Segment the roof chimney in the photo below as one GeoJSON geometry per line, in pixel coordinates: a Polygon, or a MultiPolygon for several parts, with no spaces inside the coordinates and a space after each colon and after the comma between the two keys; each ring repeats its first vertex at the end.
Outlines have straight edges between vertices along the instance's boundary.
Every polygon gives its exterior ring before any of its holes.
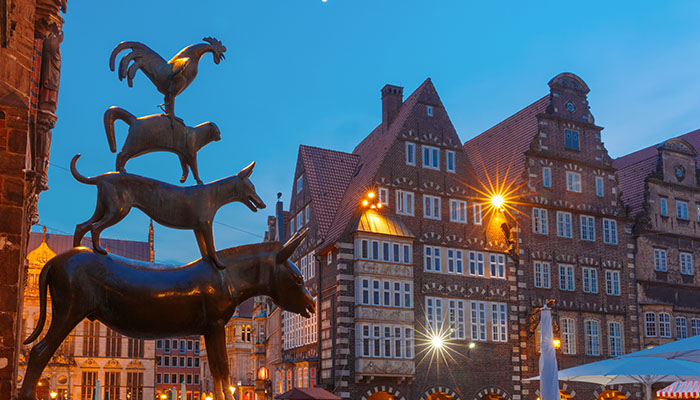
{"type": "Polygon", "coordinates": [[[284,243],[285,241],[285,232],[286,234],[285,225],[285,219],[283,207],[283,203],[281,200],[282,193],[278,191],[277,198],[276,209],[276,213],[275,217],[276,219],[275,240],[284,243]]]}
{"type": "Polygon", "coordinates": [[[400,110],[403,100],[403,87],[388,84],[383,87],[381,91],[382,95],[382,122],[384,126],[384,129],[388,129],[400,110]]]}

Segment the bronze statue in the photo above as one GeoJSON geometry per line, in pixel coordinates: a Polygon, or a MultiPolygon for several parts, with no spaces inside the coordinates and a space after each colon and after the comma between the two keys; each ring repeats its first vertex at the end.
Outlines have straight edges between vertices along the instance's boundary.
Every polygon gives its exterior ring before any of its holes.
{"type": "Polygon", "coordinates": [[[255,161],[236,175],[206,184],[187,187],[176,186],[152,179],[122,172],[112,172],[93,177],[82,176],[75,167],[80,153],[72,159],[70,167],[74,178],[83,184],[97,185],[97,201],[95,212],[90,219],[76,226],[73,241],[75,246],[79,246],[84,235],[90,230],[94,250],[105,255],[106,250],[100,246],[100,234],[102,230],[119,222],[129,213],[132,207],[137,207],[155,221],[167,227],[193,230],[202,256],[209,259],[221,270],[226,266],[217,259],[214,244],[212,225],[216,211],[223,205],[236,201],[241,202],[254,212],[267,207],[255,191],[255,187],[249,179],[255,165],[255,161]]]}
{"type": "Polygon", "coordinates": [[[214,269],[206,258],[181,266],[162,266],[128,259],[111,254],[103,255],[84,247],[75,248],[56,256],[46,263],[39,277],[40,301],[40,318],[33,332],[23,343],[28,344],[38,339],[46,320],[47,286],[51,293],[52,313],[50,328],[44,338],[31,349],[26,372],[20,394],[20,400],[34,400],[36,385],[48,361],[67,335],[85,318],[98,320],[121,334],[134,338],[153,339],[194,335],[204,335],[211,372],[214,379],[215,400],[233,400],[228,387],[229,374],[226,349],[225,326],[240,303],[249,298],[259,295],[270,296],[281,308],[308,318],[315,310],[316,306],[305,286],[300,272],[289,258],[305,237],[306,231],[293,237],[285,244],[270,242],[241,246],[220,251],[218,255],[227,267],[221,271],[214,269]]]}
{"type": "Polygon", "coordinates": [[[227,49],[218,39],[207,37],[202,40],[208,42],[189,46],[183,49],[170,60],[166,62],[161,56],[144,44],[132,41],[119,43],[111,53],[109,64],[111,70],[115,71],[115,58],[122,51],[126,49],[133,50],[122,58],[119,65],[118,75],[120,80],[127,78],[129,87],[133,87],[133,78],[140,68],[153,83],[159,92],[165,95],[164,101],[165,113],[174,116],[174,98],[187,88],[197,75],[198,69],[198,62],[203,55],[209,52],[213,53],[214,63],[219,64],[220,60],[225,58],[224,53],[227,49]]]}
{"type": "Polygon", "coordinates": [[[117,152],[114,129],[115,120],[122,120],[130,126],[127,138],[116,159],[116,171],[126,172],[124,167],[127,161],[132,157],[156,151],[166,151],[178,154],[182,168],[182,175],[180,182],[185,183],[190,168],[198,184],[202,184],[198,171],[196,154],[202,147],[211,142],[220,140],[220,132],[217,126],[211,122],[206,122],[194,127],[189,127],[179,121],[175,122],[165,115],[154,115],[138,118],[122,108],[116,107],[111,107],[105,112],[104,119],[105,129],[110,149],[113,153],[117,152]]]}

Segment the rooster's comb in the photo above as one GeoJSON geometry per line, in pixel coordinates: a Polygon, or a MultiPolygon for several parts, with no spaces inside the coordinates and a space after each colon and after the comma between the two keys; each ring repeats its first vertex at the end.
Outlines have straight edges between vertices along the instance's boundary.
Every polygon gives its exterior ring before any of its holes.
{"type": "Polygon", "coordinates": [[[202,40],[209,43],[209,44],[213,46],[217,46],[224,47],[223,43],[220,41],[212,37],[206,37],[202,39],[202,40]]]}

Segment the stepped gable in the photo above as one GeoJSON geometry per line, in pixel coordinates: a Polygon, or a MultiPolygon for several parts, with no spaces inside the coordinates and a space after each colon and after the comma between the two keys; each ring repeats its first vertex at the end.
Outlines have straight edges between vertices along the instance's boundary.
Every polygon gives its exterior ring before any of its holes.
{"type": "Polygon", "coordinates": [[[299,149],[300,158],[304,168],[305,182],[308,186],[311,196],[320,234],[323,238],[330,227],[347,187],[358,164],[360,157],[354,154],[308,146],[301,145],[299,149]]]}
{"type": "Polygon", "coordinates": [[[332,224],[329,229],[321,248],[336,242],[351,226],[351,222],[358,216],[357,207],[361,199],[369,188],[373,187],[377,172],[385,157],[388,150],[395,141],[399,134],[408,123],[416,105],[420,102],[443,107],[430,78],[428,78],[404,101],[398,113],[388,128],[382,123],[376,128],[353,150],[353,154],[359,156],[358,163],[351,180],[346,190],[332,224]]]}
{"type": "MultiPolygon", "coordinates": [[[[101,239],[101,244],[111,253],[124,257],[136,260],[145,261],[150,261],[150,250],[148,242],[110,239],[101,239]]],[[[60,234],[47,234],[46,239],[46,245],[58,254],[73,248],[73,236],[60,234]]],[[[28,249],[35,249],[39,247],[42,242],[42,233],[35,232],[31,232],[28,247],[28,249]]],[[[92,248],[92,240],[88,237],[84,237],[81,242],[82,246],[92,248]]]]}
{"type": "Polygon", "coordinates": [[[508,180],[520,179],[525,167],[525,155],[538,131],[538,122],[537,115],[545,112],[550,102],[550,95],[548,94],[491,128],[464,143],[464,150],[476,175],[483,185],[488,185],[489,179],[494,186],[498,183],[508,180]]]}
{"type": "MultiPolygon", "coordinates": [[[[613,161],[613,167],[617,169],[617,174],[624,204],[630,207],[632,217],[643,210],[643,206],[645,199],[645,180],[649,175],[657,170],[659,153],[657,148],[664,143],[650,146],[618,158],[613,161]]],[[[700,154],[700,129],[677,137],[677,139],[682,139],[689,143],[700,154]]]]}

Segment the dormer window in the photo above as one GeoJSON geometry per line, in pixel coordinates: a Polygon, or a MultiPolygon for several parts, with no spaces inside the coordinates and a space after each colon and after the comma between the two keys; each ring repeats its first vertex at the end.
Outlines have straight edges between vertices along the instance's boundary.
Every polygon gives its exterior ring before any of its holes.
{"type": "Polygon", "coordinates": [[[429,116],[433,116],[433,106],[428,105],[426,108],[427,114],[429,116]]]}

